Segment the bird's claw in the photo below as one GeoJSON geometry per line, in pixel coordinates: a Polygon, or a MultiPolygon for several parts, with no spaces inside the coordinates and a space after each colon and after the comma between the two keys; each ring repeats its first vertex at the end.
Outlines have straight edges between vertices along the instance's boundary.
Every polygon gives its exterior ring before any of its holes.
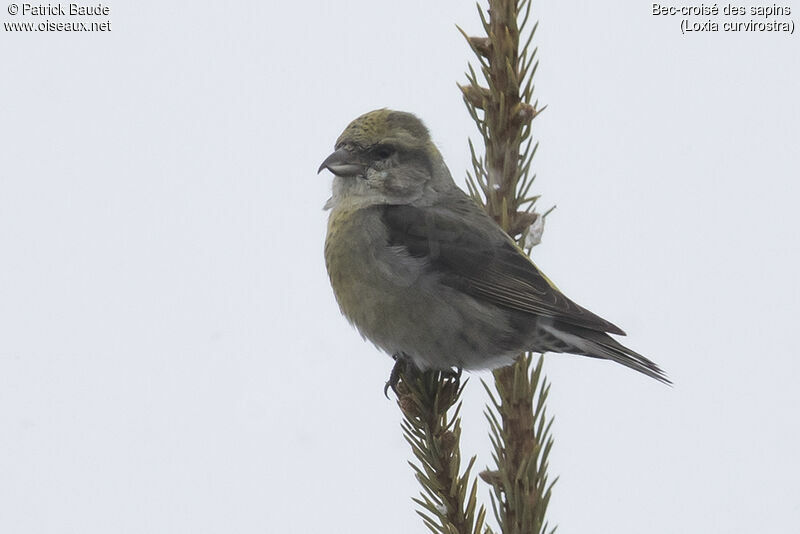
{"type": "MultiPolygon", "coordinates": [[[[392,356],[395,361],[395,363],[390,373],[389,379],[384,386],[384,395],[388,398],[388,392],[390,388],[398,397],[399,395],[397,387],[402,376],[407,375],[410,370],[416,369],[415,365],[409,356],[404,353],[397,353],[392,356]]],[[[457,367],[440,371],[442,379],[450,379],[455,385],[457,391],[460,386],[460,381],[463,371],[463,367],[457,367]]]]}
{"type": "Polygon", "coordinates": [[[398,395],[397,386],[401,377],[405,372],[409,364],[413,365],[407,355],[403,353],[399,353],[392,356],[395,359],[395,363],[390,373],[389,379],[386,383],[384,389],[384,394],[388,400],[388,390],[391,388],[395,395],[398,395]]]}

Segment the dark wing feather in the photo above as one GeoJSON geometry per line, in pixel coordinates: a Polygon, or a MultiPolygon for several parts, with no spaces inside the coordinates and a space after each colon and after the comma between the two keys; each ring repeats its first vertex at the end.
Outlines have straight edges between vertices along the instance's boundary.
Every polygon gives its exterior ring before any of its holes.
{"type": "Polygon", "coordinates": [[[412,256],[428,259],[431,268],[441,275],[442,282],[474,297],[507,309],[551,317],[567,323],[597,331],[625,335],[621,329],[573,302],[556,289],[525,254],[510,240],[503,231],[465,195],[462,199],[450,199],[447,207],[436,206],[422,208],[406,205],[389,205],[381,207],[383,220],[388,231],[390,245],[403,247],[412,256]],[[468,221],[481,221],[480,225],[468,221]]]}

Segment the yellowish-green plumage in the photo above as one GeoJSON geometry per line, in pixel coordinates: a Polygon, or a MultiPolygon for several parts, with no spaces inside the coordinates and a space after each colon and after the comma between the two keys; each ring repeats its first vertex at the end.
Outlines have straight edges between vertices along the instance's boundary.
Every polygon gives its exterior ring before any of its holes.
{"type": "Polygon", "coordinates": [[[321,165],[334,173],[333,194],[326,206],[331,209],[325,246],[326,265],[340,310],[361,334],[391,355],[404,355],[420,368],[485,368],[507,363],[523,351],[574,353],[613,360],[662,381],[669,381],[656,364],[615,341],[607,333],[624,334],[619,328],[569,300],[546,278],[496,223],[481,210],[455,183],[421,120],[408,113],[382,109],[365,114],[349,124],[336,142],[335,151],[321,165]]]}

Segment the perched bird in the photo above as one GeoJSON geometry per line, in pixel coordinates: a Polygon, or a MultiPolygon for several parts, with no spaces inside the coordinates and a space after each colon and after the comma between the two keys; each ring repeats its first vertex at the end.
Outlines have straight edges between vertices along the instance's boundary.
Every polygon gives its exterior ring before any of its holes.
{"type": "MultiPolygon", "coordinates": [[[[569,353],[614,361],[668,384],[668,378],[655,363],[620,344],[607,334],[625,335],[621,329],[580,306],[562,294],[491,217],[458,188],[424,124],[411,113],[380,109],[352,120],[335,143],[335,151],[323,161],[317,172],[327,169],[334,175],[331,199],[325,204],[330,210],[324,253],[331,284],[342,313],[366,338],[401,362],[422,370],[483,369],[508,364],[523,351],[569,353]]],[[[392,379],[396,382],[396,364],[392,379]]]]}

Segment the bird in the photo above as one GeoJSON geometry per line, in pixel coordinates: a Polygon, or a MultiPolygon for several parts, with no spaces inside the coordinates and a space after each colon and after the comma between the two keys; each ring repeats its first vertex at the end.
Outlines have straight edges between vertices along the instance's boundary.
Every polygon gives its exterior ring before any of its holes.
{"type": "Polygon", "coordinates": [[[657,364],[613,339],[611,335],[625,335],[623,330],[567,298],[488,214],[469,196],[457,186],[425,124],[415,114],[383,108],[369,112],[351,121],[335,142],[334,151],[320,164],[317,174],[326,169],[333,174],[332,193],[324,208],[330,210],[324,249],[325,262],[333,292],[342,314],[364,337],[396,360],[388,386],[394,389],[403,368],[444,371],[491,369],[510,364],[523,352],[564,353],[611,360],[666,384],[672,383],[657,364]]]}

